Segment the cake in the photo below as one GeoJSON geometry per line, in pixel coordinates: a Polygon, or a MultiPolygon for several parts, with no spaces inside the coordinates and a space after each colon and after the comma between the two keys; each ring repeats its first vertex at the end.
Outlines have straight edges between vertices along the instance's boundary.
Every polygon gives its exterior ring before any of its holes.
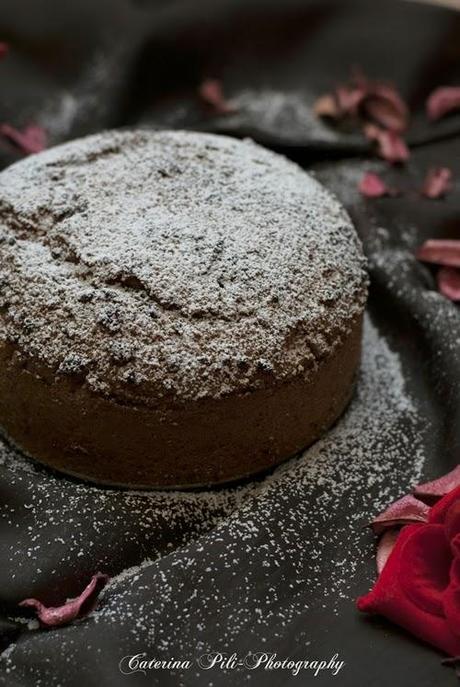
{"type": "Polygon", "coordinates": [[[0,174],[0,426],[2,433],[27,454],[52,468],[102,484],[142,487],[198,487],[228,482],[266,471],[315,441],[335,422],[350,400],[360,360],[362,319],[367,295],[367,277],[361,245],[348,215],[336,198],[296,164],[251,142],[202,133],[137,130],[108,132],[67,143],[16,163],[0,174]]]}

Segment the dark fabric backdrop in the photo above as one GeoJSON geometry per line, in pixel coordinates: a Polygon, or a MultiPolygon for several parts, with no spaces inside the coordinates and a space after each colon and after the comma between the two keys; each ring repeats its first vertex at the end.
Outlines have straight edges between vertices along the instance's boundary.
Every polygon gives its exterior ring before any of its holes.
{"type": "MultiPolygon", "coordinates": [[[[415,112],[408,138],[414,149],[408,169],[389,173],[403,184],[419,184],[428,165],[448,164],[460,180],[460,113],[433,125],[427,122],[422,109],[427,94],[439,84],[460,83],[460,14],[410,2],[242,1],[64,0],[2,0],[0,7],[0,38],[11,43],[11,53],[0,65],[0,120],[19,126],[33,121],[47,127],[51,144],[110,127],[155,126],[185,127],[251,137],[311,169],[340,196],[353,216],[369,258],[372,283],[369,310],[391,346],[399,352],[407,379],[431,430],[426,438],[426,479],[444,473],[458,462],[460,441],[460,319],[457,307],[443,298],[421,298],[435,287],[432,271],[413,260],[397,260],[429,237],[460,238],[460,209],[458,189],[444,201],[421,203],[417,195],[367,202],[359,198],[355,186],[361,170],[382,168],[359,133],[334,131],[312,117],[310,107],[317,96],[348,76],[351,65],[358,64],[371,76],[394,80],[415,112]],[[197,101],[196,90],[203,77],[221,77],[228,95],[242,106],[239,113],[226,118],[211,118],[197,101]],[[402,227],[412,227],[411,246],[402,237],[402,227]]],[[[186,672],[123,676],[118,669],[119,660],[137,646],[163,658],[178,651],[194,656],[199,640],[220,646],[231,608],[243,610],[245,602],[234,579],[254,574],[253,586],[264,597],[267,581],[257,574],[258,553],[266,544],[263,533],[254,539],[252,566],[242,556],[231,571],[223,569],[216,582],[205,570],[231,542],[231,528],[220,540],[208,535],[217,523],[231,516],[231,494],[226,512],[208,496],[206,516],[184,496],[184,507],[174,518],[155,516],[153,528],[135,498],[118,492],[100,490],[99,498],[76,482],[42,469],[11,470],[15,451],[0,469],[0,649],[17,644],[0,677],[1,684],[25,687],[36,685],[241,685],[249,679],[255,685],[314,684],[312,675],[186,672]],[[116,623],[88,620],[60,630],[30,632],[22,620],[32,617],[16,607],[23,597],[36,596],[53,605],[79,592],[94,571],[101,569],[114,575],[149,558],[157,562],[117,588],[119,604],[133,609],[116,623]],[[213,600],[195,608],[190,602],[196,586],[216,584],[213,600]],[[190,575],[179,565],[185,555],[198,561],[190,575]],[[178,638],[163,652],[160,638],[165,632],[178,638]],[[166,596],[155,605],[156,594],[166,596]]],[[[358,616],[350,600],[338,612],[315,606],[278,634],[279,619],[292,602],[288,590],[293,571],[289,566],[271,581],[285,590],[273,608],[270,648],[281,655],[304,657],[309,636],[317,653],[339,650],[347,659],[347,669],[337,677],[318,677],[322,684],[416,687],[455,684],[455,675],[440,665],[440,656],[381,620],[367,621],[358,616]]],[[[367,562],[351,585],[355,594],[366,591],[373,576],[372,537],[367,531],[356,535],[368,550],[367,562]]],[[[235,650],[248,650],[257,636],[256,609],[250,609],[247,621],[235,630],[235,650]]],[[[0,162],[5,167],[21,155],[4,142],[0,146],[0,162]]],[[[294,512],[303,496],[297,493],[287,507],[294,512]]],[[[397,496],[403,484],[389,485],[389,495],[397,496]]],[[[329,550],[325,549],[322,575],[327,576],[329,550]]],[[[298,528],[299,541],[316,535],[298,528]]],[[[254,498],[254,517],[263,517],[254,498]]]]}

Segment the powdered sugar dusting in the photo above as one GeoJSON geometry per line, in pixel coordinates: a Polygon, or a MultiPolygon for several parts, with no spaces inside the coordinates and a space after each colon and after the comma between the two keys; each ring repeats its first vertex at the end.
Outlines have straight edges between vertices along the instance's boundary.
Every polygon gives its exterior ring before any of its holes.
{"type": "MultiPolygon", "coordinates": [[[[307,525],[315,536],[310,540],[302,540],[298,549],[295,563],[309,596],[318,582],[315,593],[326,598],[332,593],[345,594],[353,572],[362,563],[363,553],[359,548],[358,530],[370,514],[386,506],[396,490],[414,485],[422,479],[424,453],[421,441],[420,423],[414,403],[407,394],[403,375],[397,354],[390,350],[370,321],[366,321],[361,377],[356,395],[349,410],[334,428],[301,456],[285,463],[261,483],[253,483],[241,489],[231,513],[206,535],[200,553],[206,556],[206,546],[210,538],[226,540],[226,559],[217,566],[231,564],[232,557],[243,559],[251,554],[251,549],[264,530],[268,542],[267,557],[282,560],[282,539],[294,537],[307,525]],[[324,587],[324,579],[318,580],[304,569],[306,553],[318,561],[312,566],[327,564],[320,558],[321,548],[335,543],[348,550],[343,563],[331,571],[330,585],[324,587]],[[346,522],[329,529],[326,522],[334,520],[334,511],[342,499],[349,500],[350,509],[346,522]],[[229,534],[234,541],[234,549],[228,542],[229,534]],[[275,521],[278,512],[283,522],[275,521]],[[296,508],[288,507],[292,500],[296,508]]],[[[178,556],[186,568],[186,553],[180,552],[178,556]]],[[[108,586],[117,589],[119,579],[115,577],[108,586]]],[[[112,611],[106,607],[100,613],[104,617],[112,611]]],[[[129,572],[125,570],[120,579],[126,580],[129,572]]],[[[296,611],[301,613],[305,607],[299,606],[296,611]]],[[[134,569],[136,577],[141,571],[134,569]]]]}
{"type": "MultiPolygon", "coordinates": [[[[422,479],[424,456],[421,425],[415,405],[407,393],[399,359],[371,323],[366,320],[362,369],[356,394],[348,411],[329,433],[301,456],[289,461],[264,480],[236,488],[197,493],[122,492],[45,478],[30,489],[27,507],[33,519],[34,534],[27,557],[31,569],[41,566],[50,534],[49,523],[59,518],[49,497],[55,482],[74,496],[69,509],[75,519],[71,538],[63,542],[61,567],[78,566],[79,550],[99,568],[103,563],[94,560],[89,542],[83,542],[79,525],[89,508],[96,532],[108,529],[102,514],[110,514],[110,531],[120,529],[128,511],[144,515],[139,520],[139,542],[147,529],[154,534],[147,556],[116,576],[103,593],[101,606],[91,617],[108,632],[123,627],[135,644],[144,647],[153,642],[157,656],[185,655],[213,648],[211,629],[202,621],[215,590],[219,589],[219,617],[225,618],[224,641],[219,648],[233,647],[250,622],[252,635],[262,642],[273,640],[273,613],[278,623],[277,637],[282,637],[289,625],[313,609],[325,605],[334,613],[352,596],[354,575],[368,557],[370,540],[361,528],[370,517],[422,479]],[[176,543],[161,547],[165,520],[170,528],[183,530],[176,543]],[[223,573],[233,581],[226,593],[219,581],[223,573]],[[42,501],[48,502],[45,525],[42,501]]],[[[23,482],[25,460],[3,446],[0,455],[11,476],[23,482]]],[[[71,662],[77,647],[71,639],[76,626],[54,640],[71,662]]],[[[9,672],[21,670],[11,647],[2,655],[9,672]]],[[[17,566],[20,557],[16,549],[10,553],[17,566]]],[[[32,467],[45,476],[45,469],[32,467]]]]}
{"type": "Polygon", "coordinates": [[[316,140],[326,143],[336,143],[340,137],[334,128],[324,123],[315,113],[313,107],[316,97],[312,94],[295,91],[283,92],[270,89],[244,89],[231,99],[231,104],[236,108],[236,113],[226,118],[221,120],[221,125],[227,130],[233,128],[240,129],[246,126],[252,126],[265,133],[276,137],[281,140],[291,140],[296,142],[316,140]]]}
{"type": "Polygon", "coordinates": [[[94,390],[153,405],[164,396],[200,398],[259,388],[301,374],[308,376],[321,358],[337,344],[362,311],[366,295],[365,263],[360,245],[347,214],[333,196],[295,164],[252,143],[206,134],[136,131],[110,132],[63,145],[10,167],[0,175],[0,232],[1,284],[0,319],[5,338],[19,354],[45,365],[51,373],[75,376],[94,390]]]}

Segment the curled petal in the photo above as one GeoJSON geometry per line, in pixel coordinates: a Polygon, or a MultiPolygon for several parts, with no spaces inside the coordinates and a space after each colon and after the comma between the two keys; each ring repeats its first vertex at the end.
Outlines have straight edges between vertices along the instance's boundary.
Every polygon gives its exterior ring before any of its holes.
{"type": "Polygon", "coordinates": [[[441,294],[442,294],[450,300],[455,302],[460,301],[460,270],[452,267],[442,267],[437,274],[437,278],[438,288],[441,294]]]}
{"type": "Polygon", "coordinates": [[[460,654],[460,464],[445,477],[416,487],[415,494],[401,499],[391,506],[371,524],[376,532],[384,531],[377,550],[377,565],[379,576],[371,592],[357,600],[358,609],[365,612],[379,614],[409,631],[414,635],[453,656],[460,654]],[[420,517],[422,521],[404,525],[399,531],[393,527],[420,517]],[[428,502],[435,502],[430,508],[428,502]]]}
{"type": "Polygon", "coordinates": [[[0,134],[9,140],[19,148],[23,152],[27,154],[37,153],[45,149],[47,144],[46,133],[42,127],[33,124],[26,127],[22,130],[17,129],[8,124],[5,123],[0,125],[0,134]]]}
{"type": "MultiPolygon", "coordinates": [[[[402,563],[406,558],[406,545],[419,530],[427,528],[425,524],[413,524],[403,528],[389,557],[386,564],[372,590],[366,595],[357,600],[358,609],[364,612],[378,614],[399,625],[420,639],[427,642],[453,656],[460,653],[460,639],[451,629],[445,618],[426,610],[426,604],[427,600],[420,587],[423,578],[418,580],[416,597],[422,596],[416,600],[406,594],[406,590],[402,588],[400,577],[401,567],[405,565],[410,568],[410,558],[407,559],[407,564],[402,563]]],[[[434,583],[429,579],[429,587],[437,589],[437,577],[434,583]]],[[[428,597],[433,601],[429,592],[428,597]]],[[[437,607],[436,599],[434,601],[437,607]]]]}
{"type": "Polygon", "coordinates": [[[385,131],[377,138],[378,146],[378,150],[381,157],[391,163],[403,163],[409,159],[409,151],[405,142],[400,136],[393,132],[385,131]]]}
{"type": "Polygon", "coordinates": [[[319,97],[316,101],[313,108],[316,115],[320,117],[324,117],[336,120],[339,120],[345,117],[356,117],[358,114],[359,107],[365,96],[365,92],[362,88],[345,85],[341,85],[336,87],[333,93],[329,93],[319,97]]]}
{"type": "Polygon", "coordinates": [[[46,607],[39,600],[32,598],[23,600],[19,605],[23,607],[30,607],[36,610],[38,619],[42,626],[49,627],[59,626],[70,623],[74,619],[83,617],[93,610],[97,602],[97,597],[107,583],[109,579],[107,575],[100,573],[96,573],[92,578],[88,585],[79,596],[58,607],[46,607]]]}
{"type": "Polygon", "coordinates": [[[358,186],[359,192],[364,196],[370,198],[376,198],[388,196],[394,197],[400,195],[400,190],[394,187],[388,186],[378,174],[371,172],[366,172],[361,179],[358,186]]]}
{"type": "Polygon", "coordinates": [[[385,566],[395,545],[400,532],[401,531],[395,528],[393,529],[389,529],[384,532],[377,545],[376,560],[377,573],[380,574],[385,566]]]}
{"type": "Polygon", "coordinates": [[[407,495],[392,504],[382,513],[371,522],[371,527],[377,535],[388,529],[416,522],[428,522],[429,508],[424,502],[411,495],[407,495]]]}
{"type": "Polygon", "coordinates": [[[407,128],[409,117],[408,108],[397,91],[392,85],[379,83],[369,84],[366,96],[362,104],[362,109],[365,116],[371,119],[383,128],[396,133],[401,133],[407,128]]]}
{"type": "Polygon", "coordinates": [[[426,107],[428,118],[434,121],[439,119],[451,112],[460,109],[460,86],[456,87],[440,87],[434,90],[427,99],[426,107]]]}
{"type": "Polygon", "coordinates": [[[414,490],[414,494],[417,498],[422,499],[426,502],[433,503],[454,489],[460,486],[460,463],[450,472],[437,479],[417,486],[414,490]]]}
{"type": "Polygon", "coordinates": [[[369,79],[359,70],[355,70],[349,83],[336,86],[333,93],[323,96],[316,102],[314,110],[317,115],[331,118],[337,120],[346,117],[358,119],[368,124],[373,123],[383,130],[397,134],[401,134],[407,127],[409,119],[409,109],[393,84],[369,79]]]}
{"type": "Polygon", "coordinates": [[[345,116],[357,116],[359,107],[366,95],[365,89],[358,87],[338,86],[335,92],[340,111],[345,116]]]}
{"type": "Polygon", "coordinates": [[[381,157],[391,163],[402,163],[408,160],[410,155],[409,150],[405,142],[397,132],[385,130],[373,124],[369,124],[364,127],[364,132],[367,138],[377,144],[377,152],[381,157]]]}
{"type": "Polygon", "coordinates": [[[457,487],[449,492],[443,497],[430,509],[429,518],[429,523],[439,523],[444,524],[450,507],[460,499],[460,487],[457,487]]]}
{"type": "Polygon", "coordinates": [[[460,267],[460,240],[455,240],[433,239],[425,242],[417,251],[416,256],[419,260],[435,264],[456,267],[460,267]]]}
{"type": "Polygon", "coordinates": [[[425,197],[432,199],[437,199],[442,197],[452,190],[452,173],[450,169],[446,167],[438,167],[429,169],[424,182],[421,192],[425,197]]]}
{"type": "Polygon", "coordinates": [[[227,101],[224,95],[221,81],[218,79],[205,79],[201,84],[198,91],[199,95],[203,102],[211,108],[216,115],[228,115],[236,112],[237,108],[227,101]]]}
{"type": "Polygon", "coordinates": [[[370,198],[376,198],[383,197],[390,194],[390,190],[378,174],[371,172],[366,172],[359,182],[358,189],[363,196],[370,198]]]}
{"type": "Polygon", "coordinates": [[[319,117],[323,117],[333,119],[338,119],[343,115],[340,109],[337,101],[334,95],[330,94],[326,94],[319,97],[314,104],[313,109],[314,113],[319,117]]]}

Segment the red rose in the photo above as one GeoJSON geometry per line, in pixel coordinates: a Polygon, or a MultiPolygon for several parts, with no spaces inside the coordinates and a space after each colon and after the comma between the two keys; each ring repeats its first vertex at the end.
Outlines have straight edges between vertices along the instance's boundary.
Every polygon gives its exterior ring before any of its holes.
{"type": "Polygon", "coordinates": [[[392,506],[374,522],[374,528],[379,531],[391,527],[412,521],[414,524],[404,524],[397,537],[393,537],[393,547],[371,592],[357,600],[358,608],[362,611],[381,615],[404,628],[422,640],[453,656],[460,654],[460,485],[439,498],[442,485],[459,482],[460,466],[448,476],[428,485],[424,485],[415,491],[415,497],[406,497],[392,506]],[[412,519],[407,506],[412,498],[415,506],[412,519]],[[432,502],[438,499],[432,507],[423,506],[423,501],[432,502]],[[399,510],[401,514],[399,518],[394,515],[399,510]]]}

